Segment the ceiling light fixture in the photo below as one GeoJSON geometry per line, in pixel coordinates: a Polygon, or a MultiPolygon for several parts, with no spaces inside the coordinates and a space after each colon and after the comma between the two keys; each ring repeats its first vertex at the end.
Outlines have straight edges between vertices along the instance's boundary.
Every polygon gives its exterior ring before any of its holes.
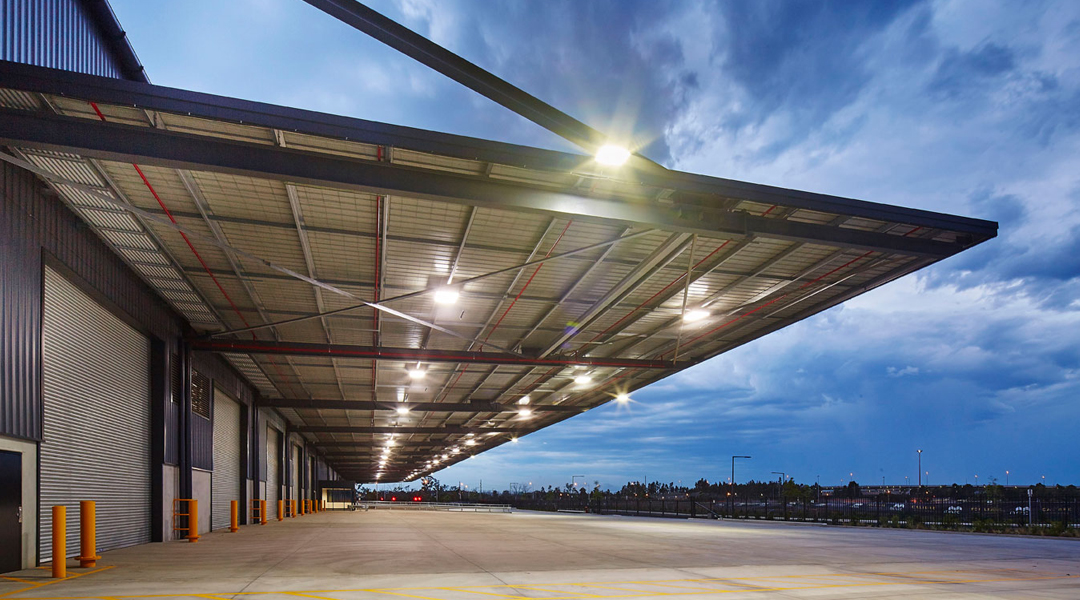
{"type": "Polygon", "coordinates": [[[627,403],[631,400],[630,396],[626,393],[620,393],[615,398],[617,402],[623,404],[627,403]]]}
{"type": "Polygon", "coordinates": [[[526,395],[524,396],[518,400],[518,404],[521,405],[527,405],[530,403],[531,399],[530,395],[526,395]]]}
{"type": "Polygon", "coordinates": [[[580,385],[587,385],[592,382],[592,378],[589,374],[585,374],[574,377],[574,383],[580,385]]]}
{"type": "Polygon", "coordinates": [[[469,439],[464,443],[468,446],[475,446],[477,442],[473,439],[469,439]]]}
{"type": "Polygon", "coordinates": [[[609,166],[620,166],[626,163],[631,155],[630,151],[624,147],[612,144],[605,144],[598,149],[594,158],[598,163],[609,166]]]}
{"type": "Polygon", "coordinates": [[[426,371],[419,367],[408,370],[408,374],[411,379],[415,380],[419,380],[423,379],[426,375],[426,371]]]}
{"type": "Polygon", "coordinates": [[[683,321],[689,323],[696,322],[704,319],[710,316],[710,312],[702,309],[694,309],[686,312],[683,317],[683,321]]]}
{"type": "Polygon", "coordinates": [[[451,305],[456,304],[459,298],[459,293],[456,289],[450,288],[443,288],[436,291],[434,295],[434,300],[437,304],[446,305],[451,305]]]}
{"type": "Polygon", "coordinates": [[[397,414],[402,415],[407,415],[410,411],[409,407],[404,406],[400,406],[396,408],[396,410],[397,414]]]}
{"type": "Polygon", "coordinates": [[[532,415],[532,411],[530,409],[526,408],[521,408],[518,412],[519,416],[523,418],[528,418],[532,415]]]}

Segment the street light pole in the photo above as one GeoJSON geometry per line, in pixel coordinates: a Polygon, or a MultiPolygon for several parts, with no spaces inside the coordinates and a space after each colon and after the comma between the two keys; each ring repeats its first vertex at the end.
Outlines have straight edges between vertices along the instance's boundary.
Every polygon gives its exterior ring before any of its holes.
{"type": "Polygon", "coordinates": [[[730,513],[733,518],[734,516],[734,507],[735,485],[734,471],[735,467],[735,460],[738,458],[747,459],[751,459],[751,456],[743,455],[732,455],[731,478],[730,507],[730,513]]]}
{"type": "Polygon", "coordinates": [[[921,488],[922,482],[921,455],[923,451],[920,449],[918,449],[918,463],[919,487],[921,488]]]}

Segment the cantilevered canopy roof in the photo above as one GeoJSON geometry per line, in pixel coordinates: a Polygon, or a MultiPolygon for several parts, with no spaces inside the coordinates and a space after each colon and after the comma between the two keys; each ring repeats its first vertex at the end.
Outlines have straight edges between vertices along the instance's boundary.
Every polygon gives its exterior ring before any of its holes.
{"type": "Polygon", "coordinates": [[[985,221],[658,169],[603,167],[590,157],[498,143],[172,89],[0,62],[0,143],[10,147],[4,158],[34,171],[197,330],[193,348],[222,353],[262,391],[263,405],[276,408],[320,448],[340,474],[359,481],[412,479],[614,399],[993,237],[998,225],[985,221]]]}

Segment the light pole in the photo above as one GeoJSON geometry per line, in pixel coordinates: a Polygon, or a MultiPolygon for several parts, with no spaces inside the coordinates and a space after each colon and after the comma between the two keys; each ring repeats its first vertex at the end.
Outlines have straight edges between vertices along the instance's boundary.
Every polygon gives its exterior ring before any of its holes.
{"type": "Polygon", "coordinates": [[[772,472],[772,474],[776,474],[780,475],[780,486],[778,491],[779,493],[778,498],[783,502],[782,495],[783,485],[786,480],[786,473],[782,472],[772,472]]]}
{"type": "Polygon", "coordinates": [[[921,488],[922,482],[921,455],[923,451],[920,449],[917,450],[918,456],[918,463],[919,487],[921,488]]]}
{"type": "Polygon", "coordinates": [[[730,512],[731,516],[734,517],[734,507],[735,485],[734,471],[735,467],[735,460],[738,458],[747,459],[751,459],[751,456],[745,455],[733,455],[732,458],[731,475],[730,512]]]}
{"type": "Polygon", "coordinates": [[[576,478],[580,478],[585,479],[585,475],[572,475],[572,487],[575,488],[577,487],[576,482],[576,478]]]}
{"type": "Polygon", "coordinates": [[[1009,484],[1009,477],[1010,471],[1008,470],[1006,470],[1006,486],[1010,485],[1009,484]]]}
{"type": "Polygon", "coordinates": [[[975,478],[975,487],[978,487],[978,476],[976,473],[975,478]]]}

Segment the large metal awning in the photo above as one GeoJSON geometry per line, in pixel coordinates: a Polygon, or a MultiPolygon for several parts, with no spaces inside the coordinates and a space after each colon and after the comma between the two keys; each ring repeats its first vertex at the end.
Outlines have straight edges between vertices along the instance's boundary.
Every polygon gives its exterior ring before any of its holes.
{"type": "Polygon", "coordinates": [[[37,172],[82,219],[193,326],[192,348],[223,354],[262,391],[262,405],[275,408],[320,448],[341,475],[361,482],[409,480],[590,409],[996,236],[997,223],[635,165],[603,166],[589,156],[511,145],[161,87],[0,62],[0,143],[8,147],[3,159],[37,172]]]}

